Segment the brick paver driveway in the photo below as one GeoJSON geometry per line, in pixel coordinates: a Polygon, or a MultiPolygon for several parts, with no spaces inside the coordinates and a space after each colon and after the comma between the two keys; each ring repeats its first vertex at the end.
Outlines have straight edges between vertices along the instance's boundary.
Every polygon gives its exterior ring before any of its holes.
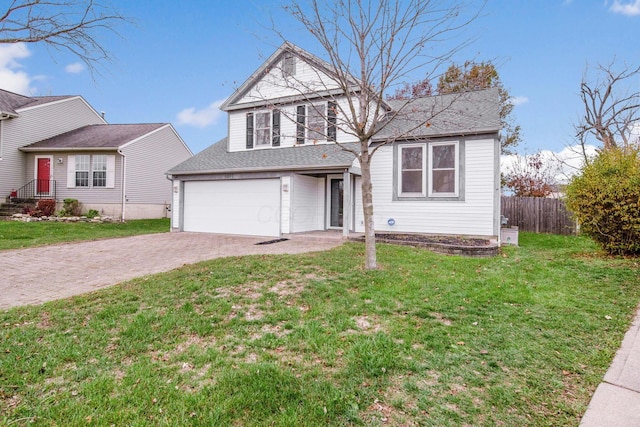
{"type": "Polygon", "coordinates": [[[29,304],[37,304],[88,292],[140,276],[172,270],[183,265],[215,258],[240,255],[298,253],[325,250],[343,244],[341,239],[309,239],[301,237],[282,242],[266,245],[254,245],[269,238],[205,234],[184,232],[155,234],[88,242],[72,243],[0,252],[2,260],[0,264],[0,309],[29,304]]]}

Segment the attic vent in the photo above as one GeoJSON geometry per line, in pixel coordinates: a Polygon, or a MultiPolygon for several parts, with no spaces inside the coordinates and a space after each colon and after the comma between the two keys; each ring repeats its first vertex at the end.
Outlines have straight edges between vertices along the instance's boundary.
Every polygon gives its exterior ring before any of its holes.
{"type": "Polygon", "coordinates": [[[287,75],[295,75],[296,73],[296,64],[294,55],[290,53],[286,53],[282,59],[282,63],[281,65],[283,73],[287,75]]]}

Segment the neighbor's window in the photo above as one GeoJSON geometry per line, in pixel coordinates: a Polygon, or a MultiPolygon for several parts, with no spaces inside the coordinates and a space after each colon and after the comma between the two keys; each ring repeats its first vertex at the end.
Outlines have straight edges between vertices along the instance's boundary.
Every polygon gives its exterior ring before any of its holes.
{"type": "Polygon", "coordinates": [[[75,155],[75,187],[89,187],[90,156],[89,155],[75,155]]]}
{"type": "Polygon", "coordinates": [[[67,157],[68,161],[67,166],[67,188],[115,188],[115,155],[99,154],[94,155],[70,155],[67,157]]]}
{"type": "Polygon", "coordinates": [[[93,155],[92,182],[92,187],[106,187],[107,181],[107,155],[93,155]]]}
{"type": "Polygon", "coordinates": [[[433,143],[429,145],[429,173],[430,177],[429,196],[457,196],[458,192],[458,143],[433,143]]]}
{"type": "Polygon", "coordinates": [[[400,196],[418,197],[425,195],[425,176],[424,172],[425,168],[425,144],[407,145],[399,148],[400,154],[399,159],[400,165],[400,196]]]}

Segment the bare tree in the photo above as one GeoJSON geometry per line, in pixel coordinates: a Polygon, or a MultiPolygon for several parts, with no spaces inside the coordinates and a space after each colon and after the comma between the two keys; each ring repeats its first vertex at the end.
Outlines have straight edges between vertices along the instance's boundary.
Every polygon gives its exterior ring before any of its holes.
{"type": "Polygon", "coordinates": [[[106,31],[114,32],[115,25],[128,20],[106,4],[92,0],[14,0],[7,2],[6,10],[0,9],[0,44],[19,43],[43,43],[56,49],[65,49],[77,56],[94,72],[95,65],[101,61],[110,59],[110,54],[98,39],[101,32],[106,31]]]}
{"type": "Polygon", "coordinates": [[[434,76],[449,62],[453,54],[467,44],[466,40],[456,42],[452,39],[478,15],[464,17],[462,4],[455,1],[446,7],[440,0],[381,0],[377,1],[359,0],[312,0],[308,2],[294,0],[286,9],[317,41],[332,72],[330,78],[332,87],[298,87],[299,94],[312,100],[320,98],[330,100],[332,124],[358,142],[356,149],[338,142],[342,150],[351,151],[360,163],[366,249],[365,268],[377,269],[371,173],[371,160],[376,151],[384,145],[409,136],[420,127],[428,126],[435,117],[446,113],[455,100],[455,96],[437,105],[420,103],[413,99],[401,100],[390,109],[386,96],[404,85],[418,69],[422,75],[434,76]],[[384,140],[375,138],[384,132],[384,140]]]}
{"type": "Polygon", "coordinates": [[[620,72],[615,70],[615,59],[606,66],[599,65],[595,68],[600,75],[595,81],[589,81],[585,72],[580,87],[580,94],[584,109],[584,115],[581,120],[576,126],[576,134],[584,153],[588,142],[594,138],[601,143],[604,150],[617,147],[623,147],[638,143],[637,135],[640,124],[640,90],[630,88],[634,84],[637,89],[637,80],[640,76],[640,66],[636,67],[625,66],[620,72]]]}

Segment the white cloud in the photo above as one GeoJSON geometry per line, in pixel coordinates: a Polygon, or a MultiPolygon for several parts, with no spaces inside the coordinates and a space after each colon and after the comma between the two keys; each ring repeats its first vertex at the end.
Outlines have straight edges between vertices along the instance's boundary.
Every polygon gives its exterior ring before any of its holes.
{"type": "Polygon", "coordinates": [[[514,97],[511,97],[510,99],[510,103],[515,106],[521,105],[526,103],[529,101],[528,97],[522,96],[518,96],[514,97]]]}
{"type": "Polygon", "coordinates": [[[82,72],[85,68],[84,64],[80,62],[74,62],[76,63],[69,64],[65,67],[65,71],[68,73],[75,74],[82,72]]]}
{"type": "MultiPolygon", "coordinates": [[[[543,160],[553,166],[555,178],[558,183],[567,183],[572,176],[579,172],[584,163],[584,156],[582,152],[582,148],[578,145],[574,145],[557,152],[549,150],[541,150],[540,154],[543,160]]],[[[501,156],[501,169],[503,173],[507,173],[512,169],[514,164],[522,157],[528,157],[526,155],[518,157],[517,155],[501,156]]],[[[596,147],[592,145],[586,145],[585,150],[587,156],[592,157],[596,155],[596,147]]]]}
{"type": "Polygon", "coordinates": [[[629,2],[624,2],[620,0],[613,0],[613,3],[610,8],[611,12],[622,14],[628,16],[640,16],[640,0],[633,0],[629,2]]]}
{"type": "Polygon", "coordinates": [[[217,100],[205,108],[198,110],[194,107],[184,109],[177,114],[178,124],[190,125],[196,127],[203,128],[216,123],[218,119],[222,116],[222,112],[219,108],[224,101],[225,100],[217,100]]]}
{"type": "Polygon", "coordinates": [[[32,54],[24,43],[15,43],[11,44],[0,45],[0,88],[10,91],[22,94],[29,94],[33,92],[33,88],[30,86],[32,79],[27,73],[21,70],[22,66],[18,61],[28,57],[32,54]]]}

